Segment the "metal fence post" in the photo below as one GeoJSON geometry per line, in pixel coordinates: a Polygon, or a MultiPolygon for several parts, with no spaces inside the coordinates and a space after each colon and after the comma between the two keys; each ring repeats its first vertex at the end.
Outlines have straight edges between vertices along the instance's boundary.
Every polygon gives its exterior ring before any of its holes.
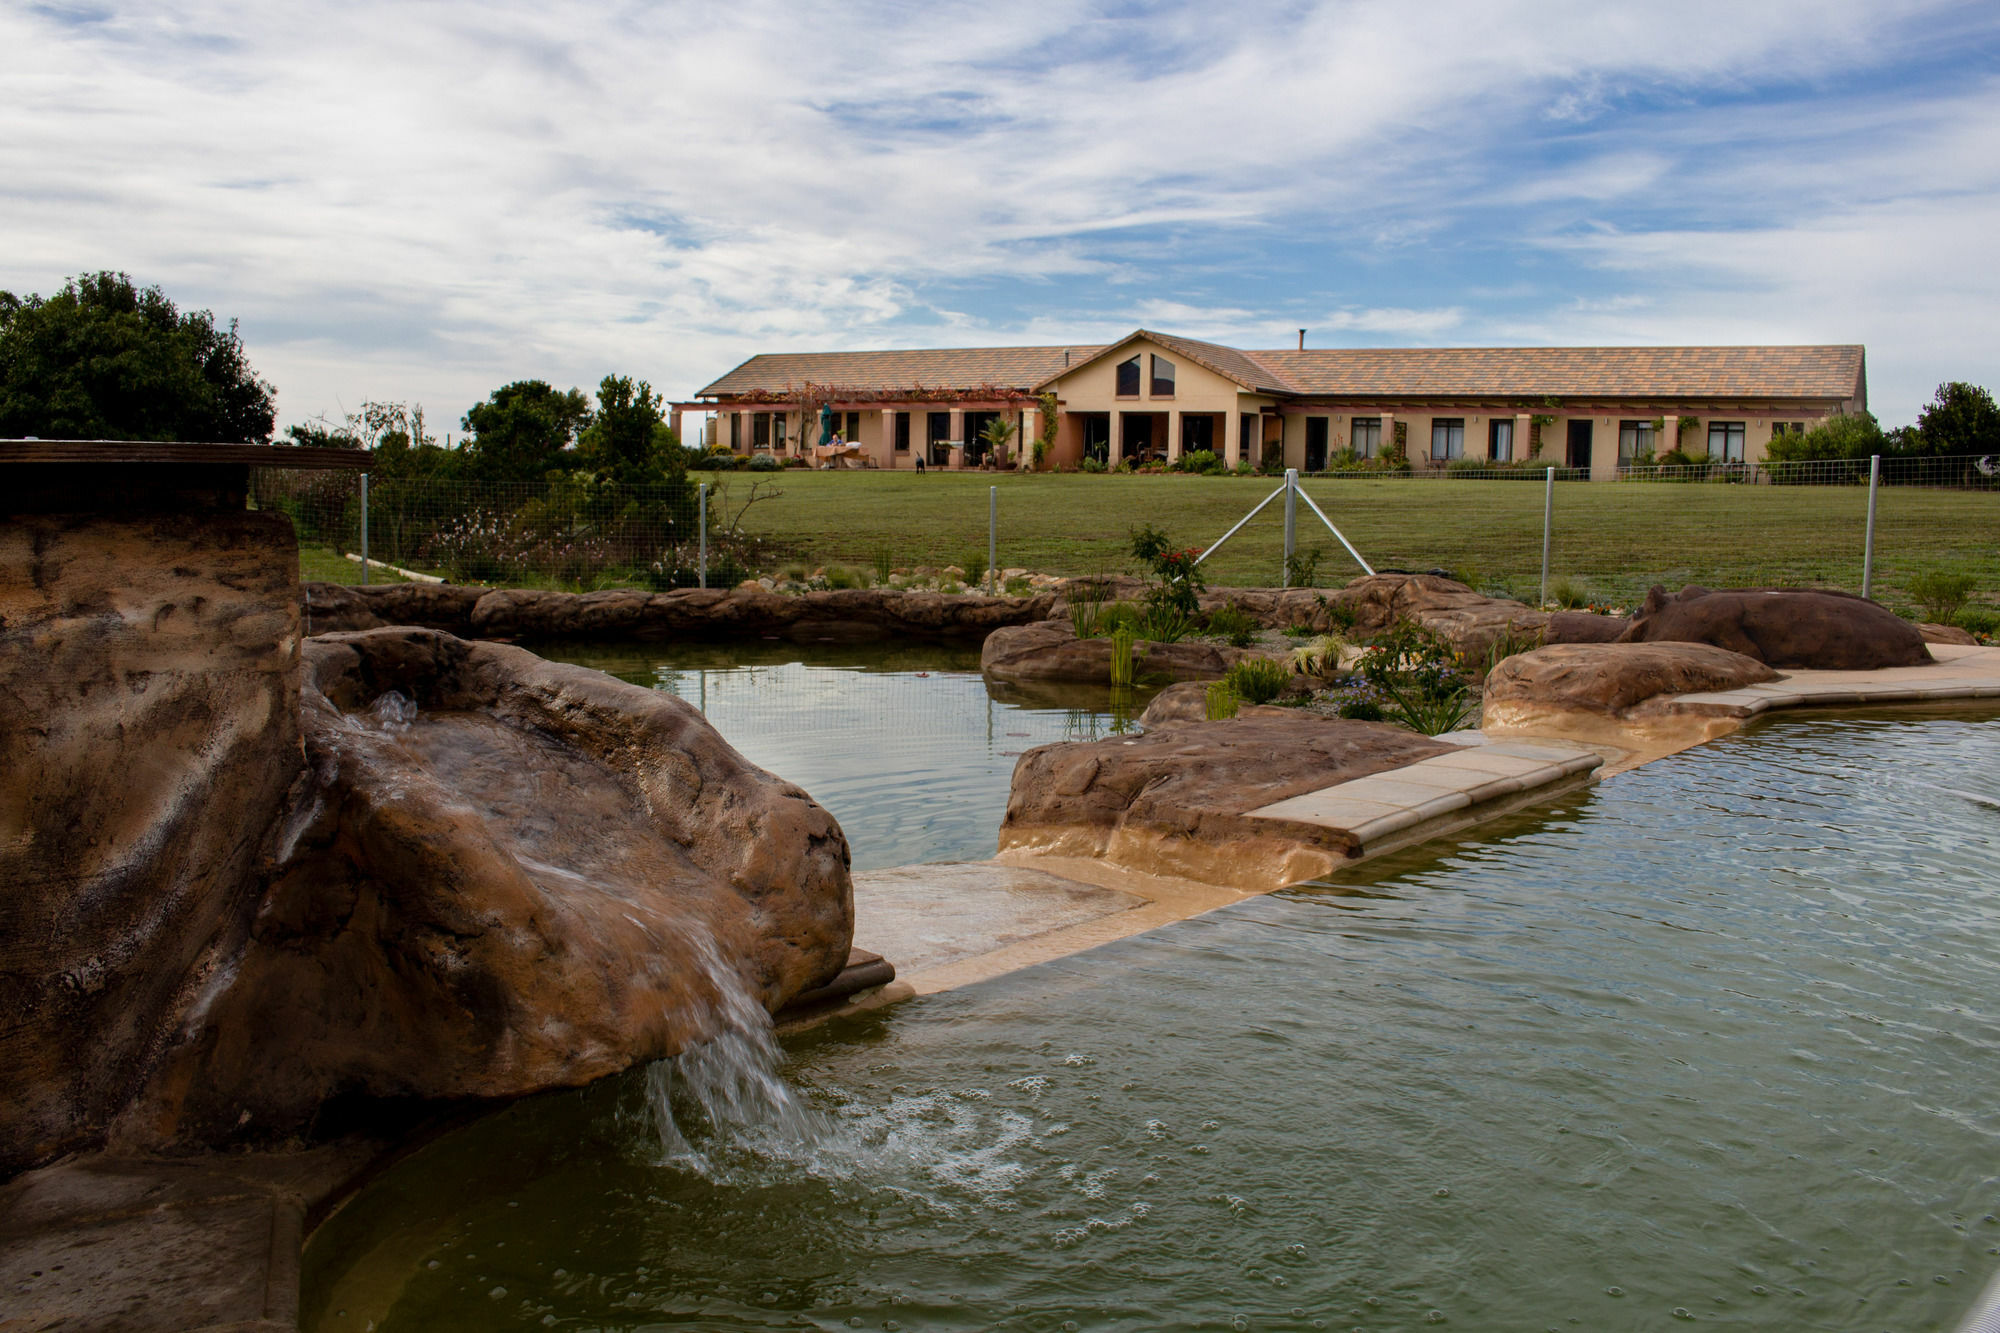
{"type": "Polygon", "coordinates": [[[370,580],[369,553],[369,475],[365,471],[360,474],[360,532],[361,584],[368,587],[370,580]]]}
{"type": "Polygon", "coordinates": [[[1872,567],[1874,551],[1880,464],[1880,455],[1872,455],[1871,459],[1861,589],[1861,597],[1870,598],[1872,583],[1872,567]]]}
{"type": "Polygon", "coordinates": [[[1544,527],[1542,550],[1541,577],[1539,607],[1546,608],[1548,601],[1548,590],[1550,559],[1553,492],[1556,473],[1555,467],[1551,466],[1546,470],[1545,485],[1544,527]]]}
{"type": "Polygon", "coordinates": [[[708,543],[707,520],[708,484],[704,482],[698,485],[699,560],[698,567],[698,586],[704,590],[708,585],[708,543]]]}
{"type": "Polygon", "coordinates": [[[1284,536],[1284,567],[1281,584],[1285,588],[1290,588],[1289,579],[1294,565],[1296,533],[1296,511],[1298,472],[1296,468],[1286,468],[1285,475],[1284,536]]]}
{"type": "Polygon", "coordinates": [[[989,487],[989,542],[987,580],[989,593],[997,592],[998,584],[997,557],[997,509],[998,485],[989,487]]]}

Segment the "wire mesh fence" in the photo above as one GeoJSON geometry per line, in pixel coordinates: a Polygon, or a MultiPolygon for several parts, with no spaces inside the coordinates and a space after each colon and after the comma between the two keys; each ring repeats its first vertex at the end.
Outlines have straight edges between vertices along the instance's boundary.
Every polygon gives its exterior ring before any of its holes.
{"type": "MultiPolygon", "coordinates": [[[[1629,607],[1652,585],[1863,587],[1870,489],[1866,460],[1626,469],[1610,484],[1508,468],[1504,478],[1538,485],[1493,485],[1499,475],[1305,476],[1299,486],[1376,569],[1446,570],[1481,590],[1534,602],[1543,597],[1543,545],[1547,539],[1550,601],[1629,607]]],[[[865,586],[915,571],[982,566],[991,540],[1001,567],[1058,575],[1098,575],[1130,567],[1130,531],[1143,522],[1166,530],[1178,545],[1209,547],[1278,483],[1277,477],[1235,477],[789,471],[769,480],[736,475],[707,482],[708,585],[722,587],[759,574],[779,585],[865,586]]],[[[530,485],[373,478],[368,504],[369,579],[419,577],[502,586],[671,589],[701,582],[702,512],[698,475],[684,487],[620,489],[577,479],[530,485]]],[[[1899,609],[1922,610],[1922,593],[1941,578],[1969,583],[1973,606],[2000,607],[2000,459],[1884,459],[1876,499],[1872,594],[1899,609]]],[[[253,504],[290,513],[299,531],[305,578],[361,583],[361,487],[351,475],[263,472],[253,478],[253,504]]],[[[1203,564],[1210,585],[1275,586],[1287,580],[1281,506],[1273,505],[1203,564]]],[[[1301,505],[1289,582],[1336,586],[1360,571],[1339,542],[1301,505]]]]}

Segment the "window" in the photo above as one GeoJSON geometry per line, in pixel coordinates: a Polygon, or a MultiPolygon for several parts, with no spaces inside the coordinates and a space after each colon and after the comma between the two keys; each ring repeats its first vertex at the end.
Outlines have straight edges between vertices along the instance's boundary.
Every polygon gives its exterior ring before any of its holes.
{"type": "Polygon", "coordinates": [[[1119,364],[1116,369],[1115,395],[1121,397],[1137,397],[1140,392],[1140,381],[1141,359],[1137,354],[1126,361],[1119,364]]]}
{"type": "Polygon", "coordinates": [[[1513,457],[1514,429],[1515,424],[1512,420],[1495,418],[1489,424],[1489,459],[1496,461],[1511,461],[1513,457]]]}
{"type": "Polygon", "coordinates": [[[730,445],[732,452],[741,452],[742,446],[742,413],[733,412],[729,414],[730,434],[730,445]]]}
{"type": "Polygon", "coordinates": [[[1464,450],[1464,418],[1434,418],[1432,422],[1431,460],[1442,461],[1462,458],[1464,450]]]}
{"type": "Polygon", "coordinates": [[[857,442],[859,438],[861,429],[861,413],[857,411],[851,411],[844,414],[836,414],[836,423],[844,422],[844,426],[840,428],[843,440],[851,444],[857,442]]]}
{"type": "Polygon", "coordinates": [[[1350,446],[1358,457],[1373,458],[1379,455],[1382,423],[1379,417],[1356,417],[1351,422],[1350,446]]]}
{"type": "Polygon", "coordinates": [[[1323,416],[1306,417],[1304,470],[1308,472],[1320,472],[1326,469],[1328,462],[1328,452],[1330,419],[1323,416]]]}
{"type": "Polygon", "coordinates": [[[1722,462],[1744,462],[1745,438],[1745,422],[1710,421],[1708,432],[1708,455],[1711,460],[1722,462]]]}
{"type": "Polygon", "coordinates": [[[911,413],[907,411],[899,411],[894,414],[894,440],[893,447],[895,451],[907,453],[911,446],[911,413]]]}
{"type": "Polygon", "coordinates": [[[767,449],[771,447],[772,439],[772,414],[767,412],[753,413],[752,421],[753,425],[752,443],[753,449],[767,449]]]}
{"type": "Polygon", "coordinates": [[[1655,434],[1652,422],[1640,420],[1622,420],[1619,429],[1619,447],[1618,460],[1620,465],[1627,465],[1639,460],[1650,459],[1654,452],[1654,442],[1655,434]]]}
{"type": "Polygon", "coordinates": [[[1151,357],[1151,376],[1150,395],[1154,397],[1173,397],[1175,392],[1175,368],[1174,363],[1154,353],[1151,357]]]}
{"type": "Polygon", "coordinates": [[[1805,430],[1805,423],[1798,421],[1772,421],[1771,426],[1771,434],[1773,439],[1786,435],[1802,435],[1805,430]]]}
{"type": "Polygon", "coordinates": [[[1183,454],[1199,450],[1215,451],[1214,434],[1215,417],[1205,414],[1183,414],[1181,421],[1183,454]]]}
{"type": "Polygon", "coordinates": [[[929,411],[927,415],[927,451],[929,463],[934,466],[947,466],[951,460],[949,448],[951,416],[950,411],[929,411]]]}

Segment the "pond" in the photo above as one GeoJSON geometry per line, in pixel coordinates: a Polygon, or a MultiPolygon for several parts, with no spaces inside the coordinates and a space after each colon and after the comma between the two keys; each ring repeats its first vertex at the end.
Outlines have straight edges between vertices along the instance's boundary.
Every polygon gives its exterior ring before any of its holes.
{"type": "MultiPolygon", "coordinates": [[[[307,1328],[416,1329],[1525,1329],[1713,1327],[1862,1330],[1949,1327],[2000,1260],[1999,1118],[1989,1089],[2000,1039],[1999,720],[1988,712],[1791,717],[1651,765],[1459,843],[1374,864],[1337,885],[1306,885],[971,988],[834,1023],[788,1041],[783,1069],[797,1100],[781,1123],[718,1125],[682,1093],[663,1137],[662,1081],[642,1073],[520,1103],[438,1142],[386,1173],[320,1230],[307,1254],[307,1328]]],[[[898,693],[956,698],[969,681],[935,670],[898,693]]],[[[966,768],[1004,763],[974,729],[960,741],[966,768]]]]}

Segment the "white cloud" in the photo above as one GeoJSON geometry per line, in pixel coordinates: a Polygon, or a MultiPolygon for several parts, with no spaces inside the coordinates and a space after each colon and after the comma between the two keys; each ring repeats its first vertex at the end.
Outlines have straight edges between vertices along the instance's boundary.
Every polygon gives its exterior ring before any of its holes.
{"type": "Polygon", "coordinates": [[[425,4],[114,7],[97,20],[52,8],[0,10],[0,43],[18,54],[0,83],[0,287],[47,291],[75,271],[114,266],[241,320],[257,366],[281,386],[283,420],[369,397],[421,398],[441,422],[507,379],[532,375],[586,385],[617,369],[683,394],[757,349],[1005,340],[1085,341],[1145,323],[1268,346],[1298,324],[1400,340],[1469,339],[1539,328],[1563,342],[1615,327],[1634,341],[1797,327],[1805,338],[1866,337],[1877,372],[1949,351],[1925,319],[1946,316],[1989,375],[1997,340],[1985,288],[1951,272],[1988,209],[1999,117],[1990,87],[1865,102],[1826,91],[1976,10],[1952,3],[1883,8],[1857,0],[1616,6],[1582,0],[1413,6],[1369,0],[1237,12],[1189,5],[1117,17],[1097,5],[689,3],[662,8],[425,4]],[[1590,282],[1537,278],[1548,316],[1515,299],[1411,288],[1472,234],[1499,257],[1556,255],[1590,282]],[[1327,238],[1325,269],[1261,311],[1204,270],[1247,272],[1303,233],[1327,238]],[[1802,102],[1705,108],[1704,96],[1755,89],[1778,68],[1802,102]],[[1634,97],[1693,110],[1628,112],[1634,97]],[[1577,299],[1626,301],[1616,312],[1583,308],[1577,299]],[[1754,301],[1714,302],[1732,284],[1754,301]],[[1572,120],[1546,118],[1570,96],[1572,120]]]}

